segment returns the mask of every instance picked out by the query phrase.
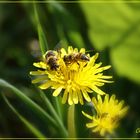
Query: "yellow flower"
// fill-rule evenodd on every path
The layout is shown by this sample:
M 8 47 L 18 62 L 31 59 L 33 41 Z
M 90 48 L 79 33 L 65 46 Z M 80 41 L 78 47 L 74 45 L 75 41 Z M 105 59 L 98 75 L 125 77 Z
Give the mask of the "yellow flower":
M 102 73 L 105 69 L 106 70 L 110 68 L 110 66 L 99 67 L 103 64 L 101 62 L 96 64 L 95 62 L 98 57 L 98 53 L 91 57 L 90 57 L 89 53 L 88 55 L 85 54 L 85 49 L 81 48 L 79 52 L 77 48 L 72 49 L 71 45 L 69 48 L 68 46 L 68 52 L 63 48 L 59 51 L 62 53 L 56 52 L 58 51 L 53 51 L 57 57 L 58 58 L 56 61 L 58 65 L 58 69 L 52 70 L 46 62 L 45 58 L 45 54 L 43 57 L 44 57 L 43 61 L 36 63 L 32 64 L 36 67 L 40 68 L 40 70 L 30 72 L 31 75 L 40 76 L 31 81 L 33 82 L 31 83 L 40 83 L 39 88 L 44 89 L 51 87 L 54 91 L 52 95 L 54 96 L 58 96 L 61 92 L 61 91 L 65 91 L 62 93 L 62 103 L 66 103 L 67 99 L 69 104 L 69 105 L 76 104 L 80 103 L 83 104 L 83 98 L 90 103 L 91 99 L 88 93 L 92 93 L 94 91 L 99 94 L 101 95 L 105 94 L 101 89 L 100 91 L 99 87 L 104 85 L 104 83 L 109 83 L 113 82 L 107 80 L 113 77 L 111 76 L 107 76 Z M 81 60 L 77 58 L 76 61 L 67 64 L 64 60 L 64 56 L 79 54 L 79 53 L 84 54 L 88 56 L 90 60 L 88 61 L 81 61 Z
M 110 95 L 106 94 L 104 100 L 104 102 L 99 94 L 96 100 L 95 96 L 92 100 L 94 108 L 95 107 L 97 114 L 95 116 L 91 116 L 82 111 L 83 115 L 90 119 L 91 121 L 91 122 L 86 124 L 87 128 L 91 128 L 93 132 L 99 132 L 101 136 L 103 136 L 108 133 L 113 133 L 115 128 L 119 125 L 119 120 L 125 116 L 128 110 L 128 106 L 123 107 L 124 103 L 124 101 L 123 100 L 119 102 L 116 98 L 115 100 L 115 95 L 112 95 L 109 100 L 109 96 Z

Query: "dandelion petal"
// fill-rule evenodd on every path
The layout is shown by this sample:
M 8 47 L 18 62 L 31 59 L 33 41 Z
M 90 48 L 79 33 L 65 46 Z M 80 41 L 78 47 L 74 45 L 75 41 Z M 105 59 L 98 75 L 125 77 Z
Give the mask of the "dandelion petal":
M 50 81 L 47 82 L 39 86 L 40 89 L 45 89 L 49 88 L 52 84 L 52 82 Z
M 82 114 L 86 117 L 92 120 L 92 116 L 89 115 L 83 111 L 82 110 Z
M 46 64 L 43 62 L 39 62 L 37 63 L 33 63 L 34 66 L 39 68 L 46 69 Z
M 86 124 L 87 128 L 91 128 L 96 126 L 97 124 L 92 123 L 88 123 Z
M 83 95 L 85 99 L 89 102 L 91 101 L 91 100 L 88 94 L 85 90 L 82 90 Z
M 90 87 L 96 92 L 101 95 L 104 95 L 106 93 L 104 92 L 97 87 L 95 86 Z
M 78 104 L 78 97 L 77 92 L 73 91 L 73 102 L 76 104 Z
M 40 70 L 36 71 L 32 71 L 31 70 L 30 75 L 44 75 L 46 73 L 43 71 L 38 71 Z
M 46 77 L 44 76 L 42 77 L 37 78 L 33 80 L 32 79 L 32 83 L 34 83 L 34 84 L 42 81 L 43 80 L 47 80 L 47 75 Z
M 73 47 L 71 46 L 68 47 L 68 52 L 69 54 L 73 53 Z
M 85 48 L 81 48 L 80 51 L 80 53 L 85 53 Z
M 58 96 L 62 90 L 62 87 L 57 88 L 53 93 L 53 96 Z
M 72 96 L 72 92 L 70 90 L 68 100 L 69 105 L 72 105 L 73 103 Z
M 81 93 L 78 89 L 77 95 L 78 93 L 78 98 L 81 104 L 83 105 L 83 98 Z
M 64 94 L 62 99 L 62 103 L 65 104 L 67 100 L 68 96 L 68 93 L 66 89 L 64 92 Z

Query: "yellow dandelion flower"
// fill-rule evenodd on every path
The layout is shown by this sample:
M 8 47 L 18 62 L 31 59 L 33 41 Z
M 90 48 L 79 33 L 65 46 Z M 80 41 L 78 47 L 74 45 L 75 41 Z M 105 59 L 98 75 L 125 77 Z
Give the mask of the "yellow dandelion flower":
M 116 98 L 115 100 L 115 95 L 112 95 L 109 100 L 109 96 L 110 95 L 106 94 L 104 100 L 104 102 L 99 94 L 96 100 L 95 96 L 92 100 L 92 101 L 97 113 L 97 115 L 93 116 L 89 115 L 82 111 L 83 115 L 90 119 L 91 121 L 91 122 L 86 124 L 87 128 L 91 128 L 93 132 L 99 132 L 101 136 L 103 136 L 108 133 L 112 134 L 113 133 L 115 128 L 117 128 L 119 124 L 119 120 L 125 116 L 128 110 L 128 106 L 123 107 L 124 103 L 124 101 L 123 100 L 119 102 Z
M 37 76 L 33 81 L 32 79 L 32 83 L 40 83 L 39 88 L 42 89 L 46 89 L 50 87 L 54 89 L 53 96 L 57 96 L 62 92 L 60 91 L 64 91 L 62 95 L 62 103 L 66 103 L 67 100 L 69 104 L 69 105 L 81 103 L 82 105 L 84 102 L 83 98 L 90 103 L 91 99 L 88 93 L 92 93 L 94 91 L 99 94 L 101 95 L 105 94 L 99 87 L 104 85 L 104 83 L 109 83 L 113 82 L 107 80 L 113 77 L 111 76 L 107 76 L 102 73 L 105 70 L 109 69 L 112 66 L 108 66 L 100 67 L 102 64 L 101 62 L 96 64 L 95 62 L 98 57 L 98 53 L 97 53 L 93 56 L 87 55 L 84 48 L 81 48 L 79 52 L 77 48 L 72 49 L 71 45 L 69 48 L 68 46 L 68 53 L 63 47 L 60 51 L 53 51 L 54 54 L 50 57 L 51 59 L 46 60 L 46 54 L 51 51 L 47 51 L 45 55 L 43 57 L 44 59 L 40 62 L 34 63 L 33 65 L 38 68 L 40 69 L 36 71 L 31 71 L 30 74 L 33 75 Z

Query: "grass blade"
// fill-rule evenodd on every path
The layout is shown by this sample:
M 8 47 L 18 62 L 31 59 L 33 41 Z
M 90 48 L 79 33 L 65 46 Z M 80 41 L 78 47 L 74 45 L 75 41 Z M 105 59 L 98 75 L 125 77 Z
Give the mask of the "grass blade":
M 19 113 L 8 100 L 3 93 L 2 95 L 5 101 L 10 108 L 19 118 L 31 132 L 38 138 L 45 138 L 47 140 L 45 136 L 32 124 L 26 119 L 21 115 Z
M 67 137 L 68 135 L 68 133 L 65 127 L 64 126 L 64 125 L 58 114 L 57 115 L 56 111 L 48 99 L 44 93 L 44 91 L 43 93 L 40 89 L 40 94 L 45 103 L 47 107 L 50 111 L 54 117 L 58 124 L 60 129 L 61 129 L 61 133 L 63 137 Z
M 43 31 L 41 24 L 39 20 L 39 16 L 37 10 L 35 2 L 34 4 L 34 12 L 37 26 L 39 41 L 39 43 L 42 54 L 44 54 L 48 49 L 48 45 L 46 37 L 45 38 L 45 33 Z
M 34 102 L 22 92 L 12 85 L 2 79 L 0 79 L 0 87 L 3 87 L 8 88 L 13 91 L 13 93 L 27 105 L 38 115 L 43 117 L 46 123 L 48 124 L 48 122 L 50 122 L 54 125 L 57 125 L 56 121 L 43 109 L 38 105 Z

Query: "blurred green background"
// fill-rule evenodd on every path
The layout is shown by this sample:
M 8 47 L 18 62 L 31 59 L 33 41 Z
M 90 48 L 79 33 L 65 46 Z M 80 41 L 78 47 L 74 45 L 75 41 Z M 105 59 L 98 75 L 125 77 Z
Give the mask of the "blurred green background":
M 129 113 L 125 119 L 121 121 L 121 125 L 117 130 L 117 137 L 140 137 L 140 134 L 136 134 L 135 130 L 140 126 L 140 110 L 139 106 L 140 94 L 140 2 L 134 3 L 131 1 L 120 1 L 116 2 L 112 1 L 106 3 L 105 1 L 99 2 L 90 1 L 86 2 L 79 1 L 75 3 L 62 3 L 58 2 L 40 3 L 36 4 L 37 11 L 39 16 L 39 20 L 48 43 L 49 49 L 54 49 L 57 44 L 62 40 L 68 45 L 79 48 L 84 47 L 88 50 L 93 50 L 92 55 L 99 51 L 100 55 L 98 60 L 103 62 L 103 65 L 112 65 L 112 68 L 106 73 L 113 76 L 114 84 L 108 84 L 103 88 L 107 93 L 111 94 L 115 93 L 118 99 L 123 99 L 130 107 Z M 0 78 L 4 79 L 15 86 L 26 94 L 33 100 L 42 106 L 44 106 L 37 93 L 37 89 L 31 83 L 31 78 L 28 72 L 34 69 L 32 63 L 40 60 L 41 56 L 38 40 L 38 35 L 35 16 L 34 12 L 33 3 L 0 3 Z M 11 110 L 0 95 L 0 137 L 34 137 L 34 136 Z M 41 122 L 35 115 L 31 113 L 27 106 L 24 105 L 11 91 L 4 89 L 1 93 L 6 95 L 10 101 L 19 111 L 23 116 L 36 125 L 41 132 L 48 137 L 60 137 L 55 131 L 53 127 L 45 126 Z M 78 137 L 94 137 L 90 130 L 86 129 L 85 124 L 87 121 L 81 114 L 81 109 L 87 110 L 86 108 L 77 104 L 77 133 Z

